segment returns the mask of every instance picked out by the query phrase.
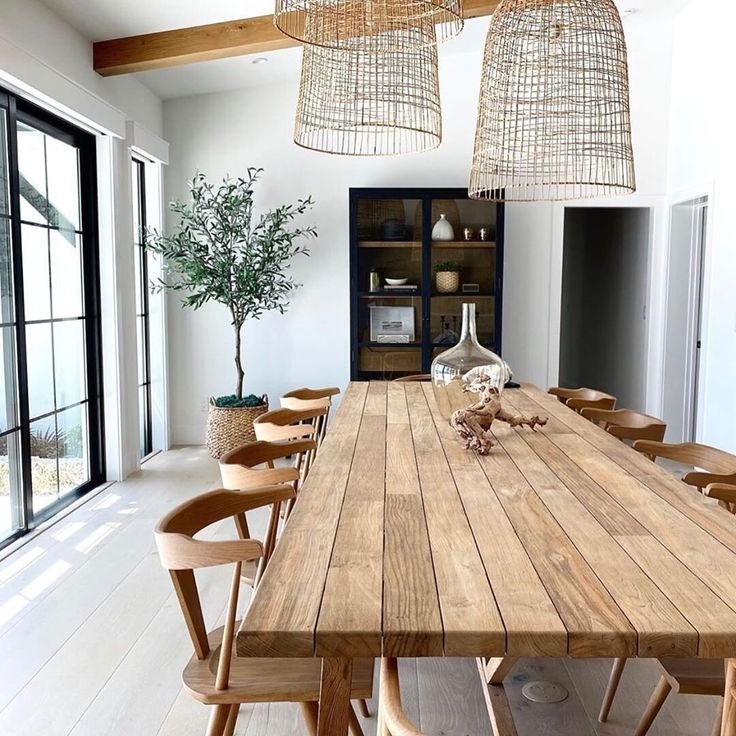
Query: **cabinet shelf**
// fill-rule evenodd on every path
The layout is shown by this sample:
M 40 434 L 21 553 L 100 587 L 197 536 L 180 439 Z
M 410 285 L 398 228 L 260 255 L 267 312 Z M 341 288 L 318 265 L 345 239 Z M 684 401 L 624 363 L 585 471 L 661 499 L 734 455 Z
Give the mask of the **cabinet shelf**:
M 422 348 L 422 342 L 400 343 L 392 343 L 368 341 L 363 341 L 358 343 L 358 347 L 400 349 L 408 349 L 415 348 L 413 349 Z
M 377 249 L 379 248 L 388 249 L 415 248 L 420 249 L 422 248 L 422 241 L 361 241 L 357 244 L 359 248 L 370 248 Z
M 423 293 L 419 290 L 402 292 L 394 290 L 388 291 L 364 292 L 359 292 L 358 296 L 361 298 L 421 298 Z
M 496 295 L 492 292 L 484 291 L 478 292 L 462 292 L 446 293 L 434 292 L 430 295 L 433 298 L 492 298 Z
M 497 243 L 493 241 L 432 241 L 432 247 L 442 249 L 494 249 L 497 247 Z

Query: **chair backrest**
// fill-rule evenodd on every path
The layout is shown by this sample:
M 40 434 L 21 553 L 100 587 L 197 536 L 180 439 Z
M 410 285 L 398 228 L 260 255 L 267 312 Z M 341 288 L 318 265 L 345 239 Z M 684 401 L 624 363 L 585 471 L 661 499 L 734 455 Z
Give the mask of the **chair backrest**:
M 340 389 L 336 387 L 328 387 L 319 389 L 301 388 L 290 391 L 284 394 L 281 398 L 281 407 L 297 410 L 303 410 L 327 407 L 331 406 L 331 397 L 340 394 Z
M 547 392 L 556 396 L 560 402 L 565 404 L 572 409 L 579 412 L 582 408 L 595 408 L 611 410 L 615 408 L 616 398 L 606 393 L 585 387 L 574 389 L 559 387 L 552 387 Z
M 394 379 L 393 378 L 393 382 L 427 382 L 431 380 L 431 374 L 416 374 L 414 375 L 405 376 Z
M 195 652 L 201 660 L 209 653 L 208 637 L 195 577 L 194 570 L 205 567 L 234 564 L 237 571 L 238 584 L 240 579 L 240 570 L 243 562 L 260 558 L 263 553 L 262 542 L 252 539 L 237 539 L 220 541 L 195 539 L 196 534 L 214 523 L 246 512 L 263 504 L 263 499 L 284 490 L 284 486 L 270 486 L 247 494 L 221 489 L 210 491 L 185 501 L 167 513 L 156 525 L 154 534 L 162 565 L 169 570 Z
M 317 447 L 314 439 L 301 439 L 290 442 L 273 442 L 259 441 L 248 443 L 221 456 L 219 464 L 223 487 L 232 490 L 247 490 L 269 484 L 298 482 L 300 475 L 298 466 L 273 467 L 274 461 L 280 459 L 311 452 Z
M 381 662 L 379 698 L 379 734 L 385 733 L 385 728 L 391 736 L 425 736 L 410 720 L 403 709 L 401 699 L 397 660 L 393 658 L 383 658 Z
M 671 444 L 646 440 L 637 440 L 633 445 L 635 449 L 653 459 L 664 458 L 698 469 L 685 473 L 682 477 L 683 482 L 701 489 L 713 483 L 722 483 L 736 485 L 736 456 L 717 448 L 695 443 Z
M 257 439 L 271 442 L 295 440 L 295 439 L 315 437 L 318 433 L 320 421 L 326 417 L 329 406 L 303 410 L 297 410 L 285 408 L 277 409 L 265 413 L 256 418 L 253 423 Z
M 645 439 L 662 442 L 667 428 L 666 423 L 654 417 L 628 409 L 608 410 L 587 407 L 580 410 L 580 414 L 585 418 L 599 425 L 609 433 L 619 438 L 633 441 Z

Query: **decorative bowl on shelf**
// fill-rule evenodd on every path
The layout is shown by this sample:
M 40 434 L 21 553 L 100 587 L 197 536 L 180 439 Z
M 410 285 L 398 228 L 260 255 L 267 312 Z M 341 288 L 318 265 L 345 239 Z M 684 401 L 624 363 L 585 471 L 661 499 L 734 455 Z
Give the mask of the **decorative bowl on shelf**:
M 408 284 L 408 278 L 398 278 L 400 279 L 392 278 L 385 278 L 386 284 L 390 286 L 402 286 Z

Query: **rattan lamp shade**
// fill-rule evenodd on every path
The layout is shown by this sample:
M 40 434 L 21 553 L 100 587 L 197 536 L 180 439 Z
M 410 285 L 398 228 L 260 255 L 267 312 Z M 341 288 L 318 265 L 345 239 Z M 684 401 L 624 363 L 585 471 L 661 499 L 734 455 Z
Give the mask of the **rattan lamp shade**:
M 485 46 L 477 128 L 469 190 L 471 198 L 512 201 L 561 200 L 631 193 L 636 190 L 631 134 L 627 53 L 620 17 L 612 0 L 502 0 L 492 18 Z
M 363 50 L 350 52 L 305 45 L 296 117 L 294 139 L 297 144 L 306 148 L 334 154 L 361 156 L 383 156 L 424 151 L 437 147 L 441 141 L 442 127 L 436 46 L 432 45 L 409 51 L 376 52 Z
M 458 34 L 463 26 L 462 0 L 276 0 L 274 23 L 281 32 L 305 44 L 352 51 L 368 50 L 372 52 L 406 50 L 414 49 L 444 41 Z M 431 34 L 416 29 L 433 28 Z

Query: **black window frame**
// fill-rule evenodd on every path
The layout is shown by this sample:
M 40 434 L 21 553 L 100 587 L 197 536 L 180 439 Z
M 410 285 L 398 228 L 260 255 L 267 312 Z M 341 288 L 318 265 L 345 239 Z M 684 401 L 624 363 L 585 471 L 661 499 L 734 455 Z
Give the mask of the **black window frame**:
M 153 422 L 151 372 L 150 323 L 148 254 L 144 242 L 147 225 L 146 190 L 146 162 L 134 155 L 131 159 L 137 182 L 138 203 L 134 202 L 132 206 L 137 207 L 139 232 L 134 234 L 134 244 L 136 260 L 135 266 L 139 271 L 140 294 L 136 294 L 136 303 L 135 320 L 142 320 L 143 356 L 138 355 L 137 359 L 142 362 L 144 377 L 142 382 L 137 381 L 139 411 L 145 411 L 143 426 L 145 435 L 139 438 L 139 449 L 142 461 L 154 453 L 153 442 Z M 140 392 L 142 388 L 145 395 L 145 407 L 141 407 Z M 136 349 L 142 347 L 137 344 Z M 139 431 L 141 425 L 139 418 Z
M 104 411 L 101 326 L 96 139 L 94 135 L 43 109 L 8 90 L 0 87 L 0 108 L 5 108 L 7 131 L 10 228 L 15 329 L 16 370 L 22 494 L 21 526 L 0 541 L 0 549 L 17 540 L 105 481 L 106 475 L 105 460 Z M 18 122 L 30 125 L 48 135 L 77 148 L 79 153 L 80 219 L 83 252 L 82 273 L 86 354 L 89 469 L 89 480 L 37 512 L 33 511 L 30 415 L 28 387 L 28 369 L 22 251 L 22 223 L 20 209 L 20 176 L 18 158 L 17 126 Z

